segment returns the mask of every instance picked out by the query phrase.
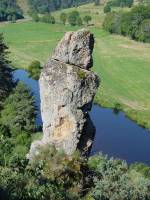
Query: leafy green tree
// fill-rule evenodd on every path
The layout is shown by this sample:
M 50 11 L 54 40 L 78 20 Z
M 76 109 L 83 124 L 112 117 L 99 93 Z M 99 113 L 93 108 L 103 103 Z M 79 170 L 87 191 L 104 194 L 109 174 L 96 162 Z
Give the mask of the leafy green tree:
M 140 41 L 150 43 L 150 19 L 146 19 L 142 21 L 140 26 L 139 27 L 138 31 L 136 32 L 135 37 Z
M 8 59 L 8 48 L 5 44 L 4 41 L 3 36 L 4 35 L 0 34 L 0 110 L 2 106 L 2 103 L 9 94 L 12 89 L 14 85 L 12 74 L 12 70 L 9 65 L 10 65 L 10 63 Z
M 51 16 L 51 24 L 55 24 L 55 20 L 54 16 Z
M 79 16 L 79 12 L 77 11 L 72 11 L 70 14 L 69 12 L 68 21 L 71 26 L 73 26 L 77 25 L 77 20 Z
M 35 116 L 36 118 L 35 108 L 34 99 L 30 91 L 27 87 L 26 85 L 25 85 L 21 82 L 19 82 L 13 92 L 6 100 L 4 104 L 4 107 L 1 113 L 0 123 L 4 126 L 8 127 L 10 131 L 11 132 L 15 134 L 16 134 L 22 131 L 33 132 L 35 129 Z
M 67 19 L 67 14 L 63 12 L 63 13 L 60 14 L 60 20 L 65 26 Z
M 87 22 L 87 25 L 90 23 L 88 22 L 92 20 L 92 17 L 88 15 L 86 15 L 87 16 L 84 16 L 83 20 L 84 20 L 86 24 Z
M 42 22 L 47 23 L 55 24 L 55 19 L 52 15 L 51 17 L 51 14 L 47 14 L 43 15 L 43 17 L 41 19 Z
M 16 23 L 16 15 L 12 15 L 12 20 L 11 21 L 12 23 Z
M 78 17 L 77 20 L 77 24 L 78 26 L 82 26 L 83 24 L 82 18 L 80 17 Z
M 35 60 L 36 61 L 32 61 L 28 68 L 29 74 L 29 76 L 36 80 L 38 80 L 41 72 L 42 66 L 41 68 L 41 63 L 39 61 Z
M 109 4 L 105 4 L 107 5 L 104 7 L 104 13 L 106 13 L 111 12 L 111 8 Z
M 138 200 L 140 199 L 145 200 L 149 199 L 150 195 L 149 189 L 150 185 L 150 180 L 148 180 L 143 177 L 139 174 L 134 171 L 130 172 L 129 172 L 127 164 L 123 161 L 119 160 L 109 159 L 105 157 L 100 154 L 90 158 L 89 163 L 89 168 L 96 172 L 95 173 L 93 194 L 92 195 L 95 200 L 127 200 L 131 199 L 134 200 Z M 136 176 L 136 180 L 134 180 L 135 175 Z
M 40 18 L 37 13 L 33 13 L 31 16 L 33 21 L 35 22 L 39 22 L 40 20 Z

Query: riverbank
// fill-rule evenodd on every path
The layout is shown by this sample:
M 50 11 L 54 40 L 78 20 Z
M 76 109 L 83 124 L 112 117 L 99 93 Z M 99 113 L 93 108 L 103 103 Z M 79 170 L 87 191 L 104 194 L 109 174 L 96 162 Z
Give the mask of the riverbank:
M 118 104 L 120 104 L 122 109 L 128 117 L 134 120 L 139 124 L 150 129 L 150 81 L 149 77 L 150 71 L 150 45 L 137 42 L 121 36 L 111 35 L 102 30 L 100 27 L 92 27 L 91 30 L 95 36 L 94 63 L 93 69 L 101 78 L 101 85 L 98 91 L 95 99 L 97 103 L 101 105 L 101 106 L 113 108 Z M 39 60 L 43 64 L 46 62 L 57 43 L 66 31 L 75 30 L 79 29 L 79 27 L 64 26 L 60 24 L 54 24 L 56 25 L 30 22 L 21 22 L 23 23 L 7 24 L 0 27 L 0 32 L 4 33 L 5 40 L 10 48 L 10 58 L 14 67 L 19 68 L 28 69 L 29 64 L 34 60 Z
M 118 113 L 111 109 L 102 108 L 97 105 L 93 105 L 92 109 L 90 112 L 90 116 L 96 129 L 96 133 L 91 151 L 91 155 L 94 155 L 100 152 L 102 152 L 110 157 L 119 158 L 125 160 L 129 164 L 136 162 L 141 162 L 150 165 L 149 153 L 150 135 L 148 130 L 142 128 L 124 116 L 124 113 L 120 112 Z M 37 108 L 37 112 L 38 114 L 36 120 L 36 125 L 41 126 L 42 124 L 40 112 L 40 101 L 39 88 L 38 81 L 33 80 L 32 78 L 28 77 L 28 73 L 24 70 L 14 70 L 14 76 L 15 80 L 18 79 L 24 82 L 30 88 L 34 95 Z M 41 138 L 42 134 L 38 132 L 38 134 L 33 135 L 33 140 Z

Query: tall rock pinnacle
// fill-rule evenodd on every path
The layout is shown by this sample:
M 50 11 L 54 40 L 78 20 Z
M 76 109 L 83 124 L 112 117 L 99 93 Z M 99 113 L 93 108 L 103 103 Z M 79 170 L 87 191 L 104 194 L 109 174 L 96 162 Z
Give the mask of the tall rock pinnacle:
M 71 154 L 77 149 L 84 151 L 88 150 L 92 143 L 92 139 L 94 132 L 94 128 L 90 119 L 88 112 L 91 108 L 93 99 L 96 93 L 97 89 L 99 85 L 99 77 L 89 70 L 89 68 L 92 67 L 92 53 L 94 45 L 94 40 L 93 36 L 89 31 L 85 30 L 81 30 L 76 32 L 70 32 L 66 33 L 54 51 L 51 59 L 47 63 L 42 70 L 39 82 L 40 86 L 41 106 L 41 111 L 43 123 L 43 136 L 42 140 L 33 142 L 29 154 L 29 158 L 31 158 L 38 153 L 37 148 L 39 146 L 47 144 L 53 144 L 58 149 L 63 149 L 67 154 Z

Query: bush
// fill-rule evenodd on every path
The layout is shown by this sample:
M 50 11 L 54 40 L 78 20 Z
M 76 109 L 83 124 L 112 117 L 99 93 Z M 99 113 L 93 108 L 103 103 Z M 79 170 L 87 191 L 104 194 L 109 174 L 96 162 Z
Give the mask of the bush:
M 104 13 L 106 13 L 111 12 L 111 8 L 109 4 L 107 4 L 104 8 Z
M 39 20 L 42 22 L 46 23 L 55 24 L 55 19 L 52 15 L 51 17 L 51 14 L 47 14 L 43 15 L 43 17 Z
M 144 19 L 139 27 L 139 29 L 135 34 L 136 39 L 140 41 L 150 43 L 150 19 L 145 19 L 145 21 Z
M 85 15 L 83 19 L 87 24 L 88 26 L 89 22 L 90 21 L 92 20 L 92 17 L 88 15 L 86 15 L 86 17 Z
M 37 13 L 33 13 L 31 16 L 33 21 L 35 22 L 39 22 L 40 20 L 40 18 Z
M 67 19 L 67 14 L 65 13 L 61 13 L 60 16 L 60 20 L 65 26 Z
M 88 182 L 84 179 L 84 175 L 83 171 L 85 171 L 87 166 L 86 160 L 82 158 L 78 152 L 74 153 L 71 157 L 67 155 L 62 152 L 58 151 L 52 146 L 47 145 L 41 149 L 38 156 L 37 156 L 29 163 L 25 160 L 20 164 L 22 167 L 17 169 L 15 165 L 10 166 L 12 168 L 4 167 L 0 167 L 0 187 L 5 193 L 9 198 L 9 200 L 21 200 L 19 199 L 30 200 L 28 199 L 37 200 L 41 199 L 44 200 L 77 200 L 81 199 L 81 195 L 83 188 L 83 183 Z M 0 197 L 1 199 L 1 192 Z
M 136 175 L 138 179 L 138 181 L 133 180 L 132 176 L 129 172 L 127 164 L 123 161 L 119 160 L 109 159 L 108 158 L 101 155 L 97 155 L 89 160 L 89 167 L 93 170 L 95 171 L 94 186 L 95 184 L 92 195 L 95 200 L 121 200 L 126 200 L 130 199 L 134 200 L 138 200 L 140 199 L 145 200 L 149 199 L 150 195 L 149 189 L 150 185 L 150 181 L 142 177 L 137 173 Z
M 81 17 L 78 17 L 77 21 L 77 25 L 80 26 L 84 25 L 83 24 L 82 19 Z
M 41 72 L 42 66 L 41 68 L 41 63 L 39 61 L 35 60 L 36 61 L 32 61 L 30 65 L 28 66 L 29 76 L 36 80 L 38 80 Z
M 79 17 L 79 12 L 77 11 L 72 11 L 70 14 L 69 12 L 68 21 L 71 26 L 73 26 L 77 25 L 77 20 Z
M 118 12 L 110 12 L 110 14 L 109 12 L 105 18 L 103 25 L 103 26 L 105 30 L 110 32 L 111 33 L 119 33 L 121 32 L 120 27 L 120 22 L 122 18 L 122 13 L 120 12 L 116 13 Z

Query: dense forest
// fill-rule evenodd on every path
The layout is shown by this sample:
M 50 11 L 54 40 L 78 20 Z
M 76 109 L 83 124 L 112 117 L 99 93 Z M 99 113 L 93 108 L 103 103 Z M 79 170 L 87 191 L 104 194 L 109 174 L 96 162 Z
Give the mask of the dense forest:
M 110 32 L 111 33 L 122 34 L 122 35 L 131 37 L 132 39 L 144 42 L 150 42 L 150 5 L 140 5 L 134 7 L 129 11 L 109 12 L 105 18 L 103 25 L 104 29 Z
M 63 8 L 67 8 L 80 5 L 91 2 L 94 2 L 94 0 L 28 0 L 30 6 L 32 10 L 33 10 L 40 13 L 45 13 L 49 12 Z
M 0 0 L 0 21 L 16 21 L 14 20 L 23 18 L 23 13 L 19 6 L 17 5 L 16 0 Z

